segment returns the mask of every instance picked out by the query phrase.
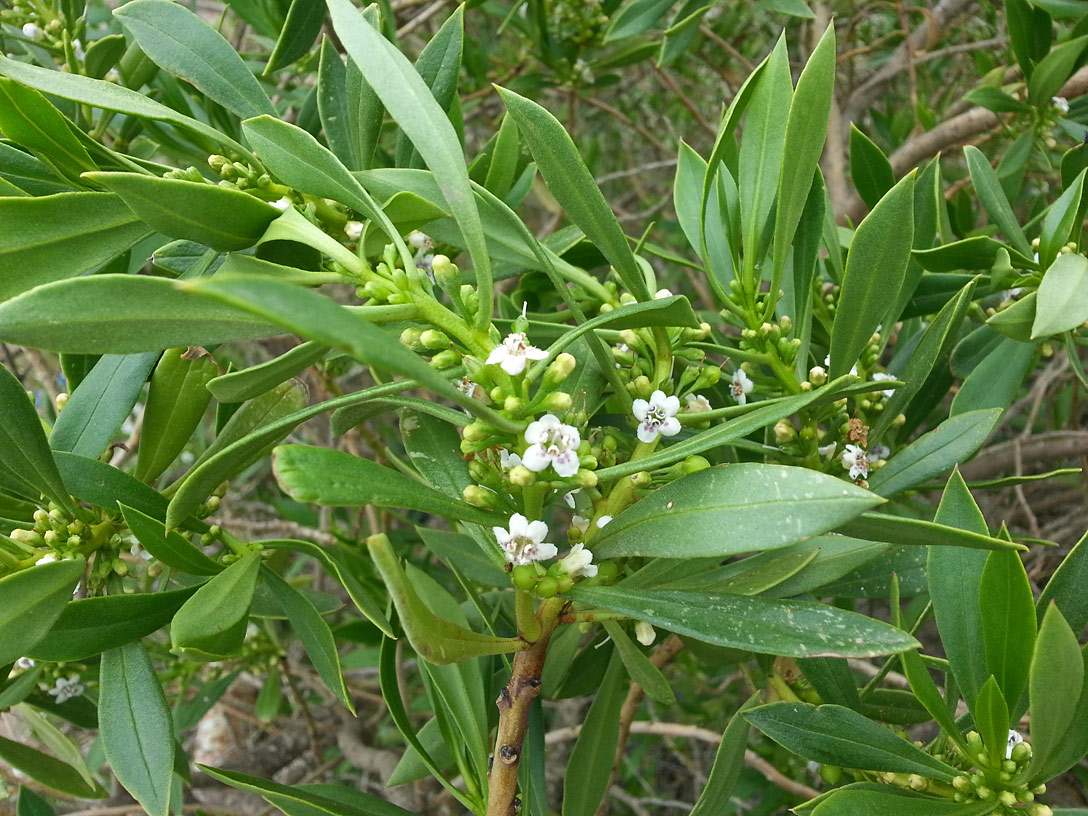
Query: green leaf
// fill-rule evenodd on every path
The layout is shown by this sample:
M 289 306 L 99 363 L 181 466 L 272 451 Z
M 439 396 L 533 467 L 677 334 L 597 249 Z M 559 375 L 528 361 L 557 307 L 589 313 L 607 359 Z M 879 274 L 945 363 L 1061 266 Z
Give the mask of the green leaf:
M 850 174 L 856 189 L 868 208 L 872 210 L 882 198 L 895 184 L 894 174 L 890 162 L 880 148 L 851 122 L 850 131 Z
M 1009 725 L 1010 717 L 1009 708 L 996 679 L 991 675 L 980 691 L 972 710 L 972 715 L 990 760 L 991 767 L 997 767 L 1005 759 L 1009 737 Z
M 1000 419 L 1003 411 L 998 408 L 968 412 L 951 417 L 895 454 L 883 468 L 874 472 L 869 480 L 869 489 L 881 496 L 889 497 L 902 491 L 926 482 L 946 472 L 956 465 L 970 459 L 981 447 Z
M 701 233 L 702 212 L 701 189 L 706 170 L 706 163 L 697 152 L 681 140 L 677 161 L 677 167 L 673 189 L 673 207 L 682 230 L 690 245 L 700 258 L 704 257 Z
M 796 231 L 807 202 L 826 136 L 833 94 L 836 60 L 836 46 L 834 26 L 829 24 L 799 77 L 790 106 L 783 151 L 790 161 L 783 164 L 778 184 L 778 197 L 773 240 L 773 262 L 770 292 L 777 293 L 786 261 L 792 250 Z
M 1082 213 L 1081 207 L 1085 176 L 1083 169 L 1075 180 L 1066 186 L 1065 192 L 1048 209 L 1041 228 L 1038 262 L 1041 268 L 1046 269 L 1058 258 L 1060 251 L 1070 239 L 1078 215 Z
M 303 645 L 315 669 L 328 689 L 354 714 L 355 710 L 345 684 L 334 638 L 328 625 L 309 600 L 272 571 L 266 568 L 261 571 L 263 582 L 271 591 L 282 608 Z
M 987 557 L 984 553 L 956 547 L 934 547 L 929 549 L 927 564 L 928 583 L 939 633 L 953 674 L 968 705 L 972 706 L 988 676 L 981 616 L 981 580 Z M 935 518 L 938 523 L 959 528 L 968 532 L 983 535 L 987 533 L 986 522 L 957 469 L 948 480 Z
M 460 449 L 460 435 L 454 426 L 419 411 L 406 410 L 401 414 L 400 430 L 406 453 L 415 468 L 433 488 L 455 499 L 460 499 L 465 488 L 474 483 Z
M 311 365 L 323 359 L 329 353 L 329 347 L 313 341 L 307 341 L 296 346 L 287 352 L 264 363 L 215 377 L 206 383 L 207 390 L 221 403 L 237 403 L 256 397 L 301 372 Z
M 1027 343 L 1032 339 L 1033 327 L 1037 317 L 1037 292 L 1033 291 L 1024 296 L 1008 307 L 988 318 L 986 323 L 994 329 L 1012 339 Z
M 1028 80 L 1027 87 L 1029 101 L 1037 107 L 1050 106 L 1052 97 L 1059 92 L 1062 86 L 1069 78 L 1080 59 L 1081 55 L 1088 44 L 1088 36 L 1081 36 L 1070 40 L 1054 48 L 1037 63 Z
M 16 812 L 16 816 L 55 816 L 55 812 L 48 802 L 30 789 L 25 786 L 20 786 Z
M 208 576 L 218 574 L 223 570 L 223 566 L 210 558 L 178 532 L 172 530 L 168 533 L 163 522 L 124 504 L 119 502 L 120 509 L 131 532 L 149 553 L 168 567 L 188 574 Z
M 1028 684 L 1029 667 L 1036 636 L 1036 617 L 1034 599 L 1025 569 L 1017 552 L 994 552 L 989 555 L 982 573 L 979 599 L 984 651 L 987 670 L 994 678 L 1003 695 L 1009 711 L 1014 711 Z
M 778 40 L 754 89 L 748 109 L 740 148 L 737 183 L 739 193 L 744 271 L 748 286 L 753 285 L 755 269 L 762 259 L 765 250 L 761 242 L 778 193 L 781 169 L 785 166 L 783 151 L 794 92 L 791 79 L 785 38 L 784 34 Z M 802 171 L 808 182 L 812 177 Z
M 690 816 L 718 816 L 723 802 L 729 801 L 740 776 L 743 766 L 750 728 L 743 715 L 758 699 L 758 695 L 753 695 L 731 718 L 723 733 L 707 782 L 689 815 Z
M 898 790 L 882 784 L 877 790 L 833 790 L 810 812 L 810 816 L 858 816 L 862 814 L 901 814 L 905 816 L 984 816 L 992 811 L 996 804 L 992 801 L 978 801 L 959 805 L 950 799 L 926 797 Z
M 83 174 L 85 178 L 100 184 L 120 197 L 143 222 L 156 231 L 175 239 L 191 240 L 222 252 L 245 249 L 256 244 L 273 220 L 281 215 L 281 211 L 261 199 L 241 191 L 212 184 L 124 172 L 95 172 Z M 137 4 L 158 0 L 133 0 Z
M 962 270 L 988 270 L 993 267 L 1000 250 L 1005 249 L 1019 266 L 1030 266 L 1032 262 L 1031 257 L 1024 257 L 1001 242 L 987 236 L 979 235 L 929 249 L 917 249 L 912 251 L 912 257 L 927 271 L 940 273 L 955 272 Z
M 534 102 L 511 91 L 499 88 L 499 93 L 509 113 L 517 124 L 519 132 L 532 153 L 549 190 L 572 221 L 599 250 L 616 270 L 628 291 L 641 301 L 650 300 L 649 287 L 623 231 L 566 130 L 548 111 Z
M 1035 344 L 1025 343 L 998 335 L 999 342 L 967 376 L 953 398 L 950 412 L 953 417 L 996 407 L 1003 413 L 1014 401 L 1025 378 L 1032 369 L 1036 358 L 1037 348 Z
M 1005 235 L 1016 251 L 1029 258 L 1033 256 L 1033 251 L 1023 232 L 1001 185 L 997 175 L 982 152 L 972 145 L 967 145 L 964 150 L 972 182 L 979 199 L 987 213 Z
M 750 709 L 743 714 L 746 720 L 782 746 L 811 761 L 865 770 L 917 774 L 950 782 L 958 770 L 931 756 L 910 742 L 864 716 L 847 708 L 835 705 L 815 706 L 799 702 L 779 702 Z
M 273 321 L 287 329 L 308 338 L 345 351 L 354 358 L 418 380 L 438 395 L 446 397 L 500 428 L 521 431 L 521 426 L 497 414 L 461 392 L 439 373 L 416 355 L 370 324 L 360 313 L 352 311 L 316 293 L 288 284 L 261 278 L 219 275 L 185 283 L 187 288 Z
M 70 601 L 47 635 L 36 645 L 27 651 L 27 656 L 35 659 L 61 662 L 85 660 L 106 651 L 126 645 L 153 633 L 169 623 L 177 611 L 195 591 L 196 587 L 158 592 L 95 597 Z
M 352 6 L 349 0 L 327 0 L 335 29 L 345 49 L 392 117 L 408 137 L 433 173 L 441 188 L 447 211 L 452 212 L 465 238 L 473 263 L 480 300 L 477 323 L 482 329 L 491 318 L 493 296 L 491 267 L 479 214 L 472 192 L 460 142 L 449 119 L 411 63 Z
M 609 43 L 645 32 L 654 26 L 677 0 L 629 0 L 612 15 L 610 24 L 605 33 L 604 42 Z
M 298 501 L 314 503 L 324 506 L 361 506 L 366 504 L 415 510 L 466 520 L 485 525 L 493 525 L 502 520 L 498 514 L 450 497 L 398 472 L 361 457 L 331 449 L 298 445 L 284 445 L 275 449 L 272 467 L 282 488 Z
M 114 775 L 150 816 L 168 816 L 174 757 L 173 724 L 163 691 L 144 647 L 138 642 L 102 654 L 100 675 L 100 730 L 104 752 Z
M 170 349 L 163 354 L 153 373 L 144 412 L 137 459 L 133 475 L 142 481 L 149 483 L 163 473 L 188 444 L 206 410 L 211 397 L 206 385 L 218 372 L 218 367 L 210 356 L 199 352 L 191 357 L 187 349 Z
M 166 513 L 167 500 L 154 489 L 140 482 L 127 473 L 98 460 L 59 451 L 55 455 L 58 468 L 73 496 L 81 500 L 113 512 L 119 502 L 123 502 L 159 519 Z
M 250 339 L 281 333 L 281 329 L 259 320 L 249 311 L 217 303 L 176 288 L 173 281 L 163 278 L 117 274 L 104 274 L 47 284 L 0 304 L 0 341 L 60 352 L 118 354 L 128 354 L 192 346 L 214 346 L 231 340 Z
M 940 726 L 944 733 L 951 737 L 966 753 L 968 748 L 947 704 L 919 654 L 913 651 L 907 651 L 900 654 L 902 665 L 912 691 L 933 718 Z
M 70 180 L 77 180 L 82 172 L 96 169 L 86 150 L 73 133 L 69 121 L 38 91 L 6 79 L 0 79 L 0 131 L 9 139 L 27 149 L 62 176 Z
M 1077 328 L 1088 319 L 1088 258 L 1081 254 L 1071 252 L 1060 255 L 1046 271 L 1038 290 L 1035 317 L 1031 332 L 1032 340 Z
M 570 755 L 563 780 L 562 816 L 593 816 L 606 792 L 619 734 L 619 716 L 625 695 L 624 681 L 625 675 L 623 661 L 614 653 L 583 722 L 581 730 Z
M 150 231 L 119 198 L 111 193 L 72 192 L 38 197 L 0 198 L 0 220 L 6 227 L 0 234 L 0 302 L 40 285 L 83 274 L 111 260 L 148 235 Z
M 1075 633 L 1080 632 L 1088 625 L 1088 593 L 1084 592 L 1084 587 L 1088 585 L 1088 534 L 1087 532 L 1065 557 L 1051 576 L 1041 594 L 1037 606 L 1037 617 L 1041 619 L 1052 600 Z
M 974 105 L 978 105 L 996 113 L 1025 113 L 1030 111 L 1031 107 L 1023 101 L 1017 99 L 999 88 L 991 86 L 981 86 L 972 90 L 965 95 L 964 100 Z
M 837 377 L 847 373 L 859 358 L 877 327 L 887 314 L 889 295 L 898 294 L 903 284 L 913 239 L 914 173 L 910 173 L 897 183 L 876 205 L 855 231 L 848 256 L 831 336 L 830 352 L 832 377 Z
M 47 634 L 64 612 L 75 588 L 83 576 L 87 564 L 83 558 L 73 560 L 52 562 L 29 568 L 0 578 L 0 628 L 4 633 L 0 646 L 0 665 L 7 665 L 28 654 Z
M 128 418 L 140 395 L 144 383 L 158 357 L 156 352 L 134 355 L 103 355 L 89 373 L 71 393 L 50 434 L 49 443 L 54 450 L 66 451 L 93 458 L 99 458 L 107 448 L 124 421 Z
M 671 687 L 659 668 L 637 647 L 620 624 L 614 621 L 602 621 L 602 625 L 612 640 L 630 678 L 641 687 L 650 698 L 665 705 L 675 705 L 676 699 Z
M 1030 669 L 1029 692 L 1030 696 L 1032 757 L 1027 772 L 1032 784 L 1051 778 L 1051 760 L 1060 753 L 1064 742 L 1071 738 L 1081 738 L 1085 722 L 1076 722 L 1075 715 L 1082 692 L 1085 667 L 1077 637 L 1055 604 L 1051 603 L 1044 615 L 1035 643 L 1035 647 Z
M 801 601 L 780 601 L 763 598 L 671 590 L 626 589 L 621 587 L 575 587 L 566 594 L 576 601 L 602 607 L 711 644 L 761 653 L 798 657 L 821 656 L 870 656 L 900 652 L 918 646 L 913 638 L 892 626 L 860 615 L 817 603 Z
M 4 367 L 0 365 L 0 416 L 4 417 L 0 425 L 0 468 L 27 490 L 29 498 L 36 499 L 39 492 L 68 510 L 72 510 L 73 504 L 49 446 L 40 420 L 22 384 Z M 8 661 L 0 660 L 0 666 Z
M 107 798 L 108 794 L 99 784 L 89 785 L 73 767 L 53 757 L 22 744 L 0 737 L 0 759 L 49 789 L 77 798 L 102 799 Z
M 257 794 L 289 816 L 315 816 L 322 813 L 331 816 L 413 816 L 409 812 L 386 801 L 358 791 L 350 791 L 350 804 L 306 789 L 315 788 L 322 790 L 330 786 L 304 786 L 290 787 L 239 772 L 200 765 L 202 771 L 213 778 L 237 789 Z
M 199 588 L 195 594 L 185 603 L 174 617 L 170 632 L 172 651 L 179 655 L 216 660 L 230 655 L 241 646 L 261 559 L 260 552 L 252 552 L 232 564 Z
M 185 7 L 165 0 L 135 0 L 114 11 L 114 16 L 153 62 L 171 74 L 188 81 L 207 96 L 241 118 L 246 118 L 263 114 L 275 114 L 275 110 L 265 93 L 236 50 L 216 31 Z
M 442 665 L 474 657 L 521 651 L 531 645 L 520 638 L 501 638 L 480 634 L 434 614 L 421 600 L 402 569 L 386 535 L 380 534 L 367 539 L 368 549 L 390 592 L 406 636 L 413 648 L 423 659 L 435 664 Z
M 862 512 L 881 504 L 881 498 L 842 480 L 802 468 L 745 463 L 702 470 L 655 491 L 619 515 L 593 539 L 593 550 L 598 557 L 641 556 L 687 557 L 728 555 L 787 546 L 807 537 L 834 529 Z M 722 536 L 722 529 L 733 529 L 744 534 Z
M 323 4 L 312 0 L 292 0 L 284 23 L 274 49 L 263 72 L 266 75 L 290 65 L 309 52 L 320 33 L 325 19 L 326 10 Z

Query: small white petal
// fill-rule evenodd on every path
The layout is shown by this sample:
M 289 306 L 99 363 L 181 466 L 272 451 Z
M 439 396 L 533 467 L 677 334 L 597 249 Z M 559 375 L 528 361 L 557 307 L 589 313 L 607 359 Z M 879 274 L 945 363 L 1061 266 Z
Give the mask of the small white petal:
M 666 414 L 670 417 L 674 416 L 679 412 L 680 406 L 679 398 L 673 395 L 666 398 L 663 402 L 663 406 Z
M 501 362 L 507 357 L 507 351 L 505 347 L 500 345 L 491 350 L 488 357 L 485 362 L 486 365 L 493 365 Z
M 519 375 L 525 370 L 527 363 L 526 357 L 523 355 L 518 356 L 512 355 L 507 355 L 500 363 L 501 368 L 507 373 L 513 376 Z
M 645 420 L 650 407 L 649 403 L 643 399 L 635 399 L 632 404 L 632 411 L 636 420 L 641 421 Z
M 596 525 L 598 528 L 602 528 L 608 524 L 613 518 L 611 515 L 603 515 L 597 520 Z
M 573 490 L 563 494 L 562 499 L 567 506 L 572 509 L 576 507 L 575 501 L 574 494 L 580 491 L 578 490 Z
M 680 432 L 681 426 L 679 420 L 674 417 L 669 417 L 662 422 L 658 429 L 661 434 L 668 437 L 674 436 Z
M 578 458 L 576 452 L 572 451 L 564 451 L 554 456 L 551 461 L 556 474 L 563 478 L 569 478 L 575 475 L 579 468 Z
M 532 472 L 540 472 L 546 469 L 551 464 L 552 459 L 540 444 L 534 444 L 529 447 L 522 458 L 522 464 Z
M 525 354 L 528 359 L 535 360 L 540 360 L 545 359 L 549 356 L 548 351 L 531 346 L 528 346 L 525 351 Z
M 536 520 L 529 523 L 527 529 L 528 537 L 538 543 L 542 542 L 548 536 L 548 528 L 546 523 L 540 520 Z
M 658 438 L 658 429 L 656 425 L 651 425 L 647 423 L 643 423 L 638 426 L 637 433 L 638 439 L 644 443 L 651 443 Z

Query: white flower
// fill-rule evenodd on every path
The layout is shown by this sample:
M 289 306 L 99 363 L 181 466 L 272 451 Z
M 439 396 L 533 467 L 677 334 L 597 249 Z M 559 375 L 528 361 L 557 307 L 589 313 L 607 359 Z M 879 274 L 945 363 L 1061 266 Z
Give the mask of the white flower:
M 832 442 L 825 445 L 817 447 L 817 451 L 820 456 L 824 458 L 830 459 L 834 453 L 837 446 L 837 442 Z
M 738 368 L 734 374 L 732 379 L 731 392 L 738 405 L 745 405 L 747 401 L 747 395 L 753 391 L 754 385 L 744 370 Z
M 79 696 L 83 694 L 84 688 L 78 676 L 69 678 L 57 677 L 55 688 L 47 690 L 47 693 L 55 697 L 58 704 L 64 703 L 68 700 Z
M 663 288 L 658 290 L 655 294 L 655 299 L 663 299 L 668 298 L 673 296 L 673 293 L 667 289 Z
M 584 535 L 584 534 L 588 528 L 589 522 L 589 518 L 576 514 L 572 516 L 571 525 L 572 528 L 576 529 Z
M 886 459 L 891 455 L 891 450 L 887 445 L 879 444 L 872 447 L 869 453 L 870 461 L 873 462 Z
M 500 466 L 504 471 L 508 471 L 522 464 L 522 460 L 520 456 L 505 449 L 500 449 Z
M 842 455 L 842 463 L 843 467 L 849 470 L 850 478 L 855 480 L 867 478 L 870 466 L 870 459 L 864 448 L 857 445 L 847 444 Z
M 56 555 L 52 553 L 50 553 L 38 559 L 35 563 L 35 565 L 42 565 L 58 561 Z
M 504 371 L 511 375 L 521 374 L 525 369 L 528 361 L 545 359 L 548 355 L 546 351 L 529 345 L 525 332 L 515 332 L 508 335 L 501 344 L 493 349 L 486 360 L 487 365 L 499 364 Z
M 675 395 L 667 397 L 661 390 L 655 390 L 652 394 L 650 400 L 637 399 L 633 401 L 633 415 L 639 423 L 637 435 L 641 442 L 650 443 L 656 440 L 659 434 L 666 436 L 675 436 L 681 429 L 680 422 L 675 417 L 679 410 L 679 400 Z
M 850 369 L 850 374 L 853 376 L 858 376 L 858 372 L 856 364 Z M 824 365 L 830 368 L 831 366 L 830 355 L 826 355 L 824 362 Z
M 894 375 L 882 372 L 877 372 L 872 375 L 872 380 L 878 382 L 895 380 L 897 379 Z M 893 397 L 896 389 L 887 389 L 882 391 L 882 394 L 887 398 Z
M 571 578 L 576 579 L 580 577 L 595 577 L 598 572 L 598 567 L 592 563 L 593 555 L 591 551 L 585 548 L 582 542 L 574 545 L 570 551 L 560 562 L 560 569 L 566 572 Z
M 21 669 L 25 670 L 35 667 L 35 662 L 32 658 L 24 657 L 20 657 L 16 662 L 16 666 Z
M 559 419 L 550 413 L 539 420 L 532 422 L 525 431 L 525 439 L 531 446 L 525 451 L 522 462 L 531 471 L 540 472 L 552 466 L 556 474 L 565 479 L 575 475 L 579 467 L 577 449 L 581 441 L 579 432 L 575 427 L 561 423 Z
M 148 561 L 153 560 L 153 556 L 138 542 L 132 544 L 129 551 L 131 556 L 135 558 L 140 558 Z
M 641 644 L 645 646 L 651 646 L 656 637 L 656 633 L 652 625 L 644 621 L 637 621 L 634 628 L 636 640 Z
M 1062 113 L 1069 113 L 1069 103 L 1065 98 L 1058 96 L 1054 96 L 1051 101 L 1054 107 Z
M 358 221 L 347 221 L 344 226 L 344 232 L 348 239 L 355 241 L 359 240 L 363 231 L 363 223 Z
M 510 517 L 509 530 L 499 527 L 493 527 L 493 532 L 500 547 L 504 552 L 508 561 L 516 566 L 556 557 L 558 551 L 555 545 L 544 541 L 548 533 L 548 526 L 542 521 L 530 521 L 522 514 L 515 514 Z
M 1011 759 L 1013 750 L 1016 745 L 1023 742 L 1024 740 L 1023 736 L 1018 732 L 1014 730 L 1010 730 L 1008 735 L 1006 755 L 1006 759 Z
M 686 403 L 685 410 L 689 413 L 699 413 L 712 410 L 711 404 L 705 396 L 693 394 L 686 395 Z
M 574 509 L 576 506 L 575 497 L 575 493 L 580 492 L 579 489 L 575 489 L 566 493 L 561 497 L 563 501 L 569 508 Z
M 596 525 L 599 529 L 604 527 L 614 518 L 610 515 L 603 515 L 597 520 Z
M 30 40 L 37 41 L 42 39 L 44 35 L 43 31 L 39 26 L 32 22 L 28 22 L 22 26 L 22 32 L 23 36 Z
M 289 197 L 285 196 L 274 202 L 270 202 L 272 206 L 282 211 L 285 211 L 293 206 L 292 200 Z

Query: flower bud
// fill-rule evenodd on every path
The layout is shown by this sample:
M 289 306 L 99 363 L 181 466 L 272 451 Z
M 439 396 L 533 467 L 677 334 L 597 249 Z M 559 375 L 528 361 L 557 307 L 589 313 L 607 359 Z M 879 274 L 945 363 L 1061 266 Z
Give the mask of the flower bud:
M 530 590 L 537 584 L 538 580 L 535 567 L 532 563 L 514 566 L 511 572 L 511 577 L 514 585 L 523 590 Z
M 1030 743 L 1026 742 L 1020 742 L 1013 747 L 1010 758 L 1014 762 L 1019 764 L 1024 762 L 1030 758 L 1032 754 L 1032 749 Z
M 559 584 L 556 578 L 550 576 L 546 576 L 535 584 L 535 591 L 538 597 L 545 598 L 555 597 L 559 591 Z
M 432 350 L 447 349 L 450 345 L 450 341 L 447 335 L 443 332 L 432 329 L 426 329 L 420 335 L 419 340 L 425 348 Z
M 597 475 L 594 471 L 581 468 L 577 471 L 575 478 L 577 483 L 580 488 L 586 489 L 595 487 L 598 483 L 598 479 Z
M 636 640 L 644 646 L 651 646 L 656 638 L 656 633 L 653 627 L 650 623 L 643 621 L 636 621 L 634 629 Z
M 56 410 L 58 414 L 63 410 L 69 399 L 69 394 L 62 392 L 57 395 L 55 402 Z
M 815 386 L 820 386 L 827 382 L 827 371 L 821 366 L 814 366 L 809 370 L 808 380 Z
M 511 395 L 506 397 L 503 402 L 503 410 L 513 415 L 521 414 L 526 408 L 525 402 L 519 397 Z
M 490 425 L 478 420 L 472 422 L 463 429 L 462 433 L 465 440 L 472 441 L 483 441 L 495 433 L 495 429 Z
M 696 381 L 694 386 L 694 390 L 700 390 L 710 386 L 716 385 L 719 381 L 721 376 L 721 372 L 719 368 L 715 366 L 705 366 L 700 369 L 699 376 Z
M 629 477 L 634 487 L 643 489 L 652 486 L 652 479 L 651 474 L 647 471 L 640 471 L 633 474 Z
M 711 464 L 704 457 L 697 455 L 693 455 L 686 458 L 682 464 L 682 471 L 686 474 L 691 474 L 709 468 Z
M 780 420 L 774 427 L 775 438 L 779 445 L 785 444 L 793 440 L 797 437 L 797 433 L 792 423 L 786 420 Z
M 973 786 L 968 778 L 962 775 L 956 775 L 952 781 L 952 786 L 958 791 L 965 792 L 969 792 L 973 790 Z
M 1031 811 L 1030 809 L 1031 816 L 1053 816 L 1053 810 L 1048 806 L 1044 804 L 1037 804 L 1032 806 Z
M 550 394 L 546 397 L 542 404 L 543 408 L 550 413 L 560 414 L 569 411 L 572 405 L 572 398 L 570 394 L 565 392 L 558 391 Z
M 652 386 L 648 377 L 644 375 L 641 375 L 633 381 L 634 390 L 636 394 L 643 398 L 647 398 L 651 395 Z
M 923 791 L 928 789 L 929 783 L 925 777 L 917 774 L 911 774 L 908 778 L 908 785 L 912 790 L 919 791 Z
M 466 502 L 475 506 L 496 508 L 499 504 L 497 494 L 478 485 L 469 485 L 464 488 L 463 496 Z
M 560 384 L 566 380 L 575 369 L 577 364 L 576 358 L 567 352 L 563 352 L 557 356 L 555 360 L 550 363 L 545 372 L 542 387 L 547 388 Z
M 430 361 L 430 367 L 440 370 L 443 370 L 455 367 L 461 362 L 461 358 L 458 352 L 452 348 L 448 348 L 435 354 Z
M 509 471 L 508 477 L 511 484 L 521 487 L 526 487 L 535 483 L 536 475 L 523 465 L 517 465 Z

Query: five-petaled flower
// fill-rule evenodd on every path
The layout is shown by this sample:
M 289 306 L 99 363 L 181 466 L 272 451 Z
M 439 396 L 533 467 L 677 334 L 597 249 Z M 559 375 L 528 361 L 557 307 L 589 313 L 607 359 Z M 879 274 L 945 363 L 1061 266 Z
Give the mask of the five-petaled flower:
M 870 465 L 870 459 L 865 449 L 857 445 L 851 444 L 847 444 L 842 455 L 842 463 L 843 467 L 849 470 L 850 478 L 855 480 L 867 478 L 869 473 Z
M 565 572 L 573 579 L 583 577 L 595 577 L 598 572 L 598 567 L 592 563 L 593 555 L 591 551 L 585 548 L 583 543 L 576 543 L 568 553 L 560 562 L 560 569 Z
M 63 703 L 70 699 L 77 697 L 83 694 L 84 688 L 78 676 L 69 678 L 58 677 L 54 688 L 49 689 L 47 693 L 55 697 L 58 704 Z
M 508 562 L 516 566 L 553 558 L 557 555 L 558 551 L 555 545 L 544 541 L 548 534 L 548 526 L 542 521 L 529 521 L 523 514 L 517 513 L 510 517 L 509 528 L 493 527 L 493 533 Z
M 734 374 L 732 379 L 731 392 L 738 405 L 745 405 L 747 401 L 747 395 L 753 391 L 754 385 L 743 369 L 738 368 Z
M 579 466 L 577 449 L 581 441 L 579 432 L 575 427 L 561 423 L 557 417 L 548 413 L 539 420 L 530 423 L 524 434 L 525 439 L 530 445 L 522 457 L 522 464 L 533 472 L 542 472 L 551 465 L 558 476 L 568 478 L 577 474 Z
M 650 443 L 656 440 L 659 434 L 666 436 L 673 436 L 681 430 L 680 422 L 675 417 L 680 408 L 679 399 L 675 395 L 666 397 L 663 391 L 655 390 L 648 401 L 641 399 L 634 400 L 632 407 L 634 416 L 639 423 L 637 435 L 641 442 Z
M 529 344 L 527 336 L 524 332 L 514 332 L 506 336 L 503 342 L 492 350 L 486 361 L 487 365 L 498 364 L 506 372 L 511 375 L 521 374 L 525 369 L 529 360 L 539 360 L 544 359 L 548 356 L 547 352 Z

